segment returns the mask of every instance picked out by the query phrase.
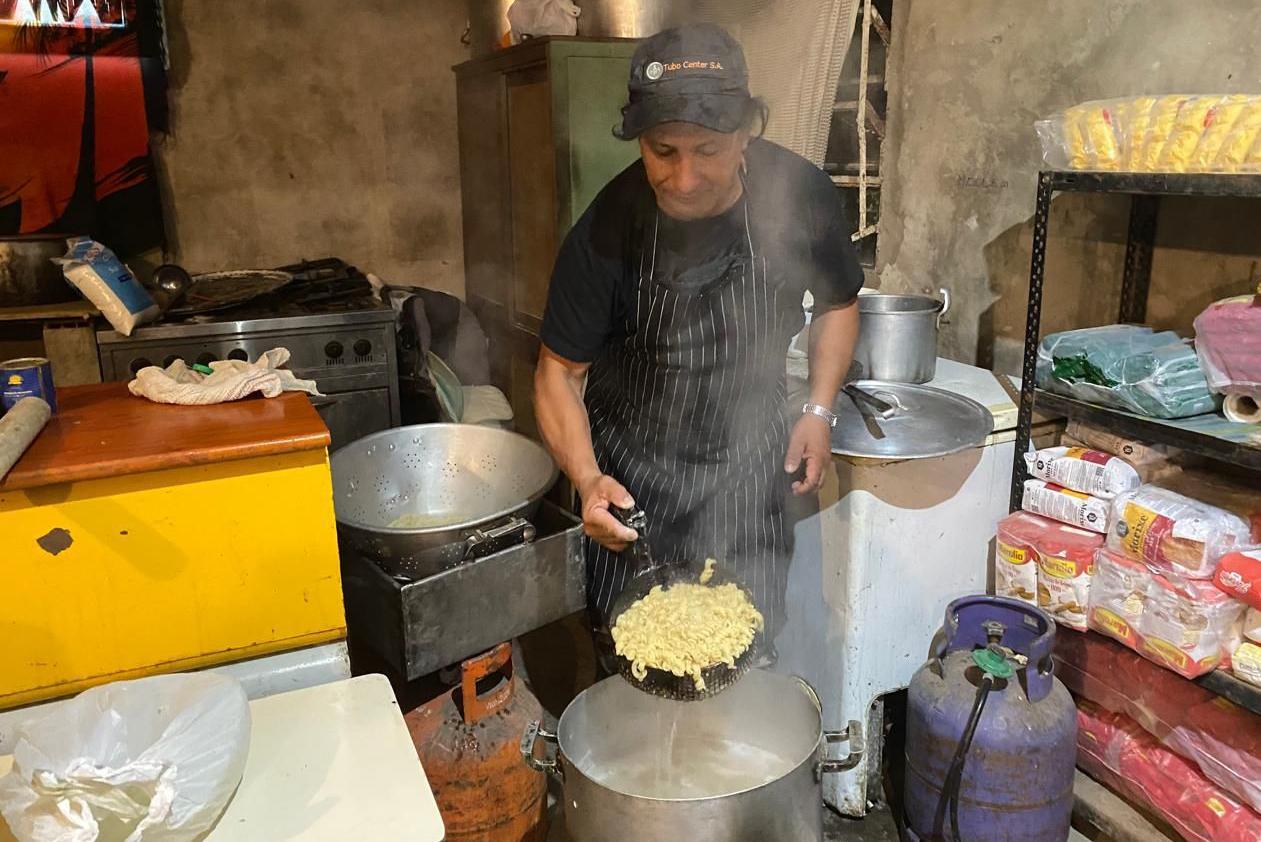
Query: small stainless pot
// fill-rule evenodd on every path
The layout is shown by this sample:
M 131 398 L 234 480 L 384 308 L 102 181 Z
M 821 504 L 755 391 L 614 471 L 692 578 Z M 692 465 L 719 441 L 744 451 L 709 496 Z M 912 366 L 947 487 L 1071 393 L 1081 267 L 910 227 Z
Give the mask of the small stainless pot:
M 935 374 L 939 325 L 951 306 L 948 290 L 940 289 L 941 299 L 925 295 L 880 293 L 860 295 L 858 300 L 861 320 L 859 340 L 855 348 L 854 360 L 861 368 L 861 379 L 920 384 L 930 381 Z

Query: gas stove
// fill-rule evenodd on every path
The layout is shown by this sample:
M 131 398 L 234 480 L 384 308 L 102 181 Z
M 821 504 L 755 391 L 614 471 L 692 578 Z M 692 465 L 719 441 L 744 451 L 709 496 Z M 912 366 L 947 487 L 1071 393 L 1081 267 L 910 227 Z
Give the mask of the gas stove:
M 222 311 L 191 315 L 138 328 L 128 337 L 111 330 L 98 331 L 97 340 L 103 378 L 107 381 L 128 380 L 140 369 L 151 365 L 168 366 L 177 359 L 204 364 L 221 359 L 254 360 L 271 348 L 286 347 L 292 355 L 287 366 L 300 377 L 314 379 L 325 397 L 313 399 L 330 430 L 334 449 L 370 433 L 400 424 L 400 413 L 394 310 L 374 297 L 369 282 L 357 269 L 335 258 L 328 258 L 279 268 L 294 275 L 294 280 L 279 291 Z

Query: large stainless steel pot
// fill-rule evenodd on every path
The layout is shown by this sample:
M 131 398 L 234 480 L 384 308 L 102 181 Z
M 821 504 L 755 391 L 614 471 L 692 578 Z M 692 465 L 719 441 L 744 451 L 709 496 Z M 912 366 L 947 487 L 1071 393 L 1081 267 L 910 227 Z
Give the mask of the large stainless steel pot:
M 529 765 L 552 773 L 563 783 L 566 829 L 573 842 L 658 842 L 666 838 L 694 842 L 817 842 L 822 839 L 820 775 L 855 767 L 862 747 L 851 744 L 851 755 L 843 760 L 822 760 L 824 743 L 848 739 L 844 733 L 823 733 L 817 696 L 802 680 L 755 669 L 723 693 L 703 701 L 673 702 L 642 693 L 619 677 L 608 678 L 581 693 L 563 712 L 555 735 L 532 723 L 523 737 L 521 751 Z M 539 740 L 558 746 L 554 757 L 535 751 Z M 859 733 L 855 722 L 850 733 Z
M 66 237 L 57 236 L 8 239 L 0 238 L 0 306 L 22 306 L 60 303 L 75 300 L 80 296 L 64 278 L 61 267 L 52 262 L 52 258 L 60 257 L 66 252 Z
M 680 13 L 692 4 L 668 0 L 573 0 L 582 11 L 578 19 L 578 34 L 583 37 L 611 37 L 642 38 L 682 22 L 684 16 Z
M 413 580 L 433 574 L 482 550 L 492 550 L 510 534 L 534 537 L 527 521 L 558 476 L 556 465 L 542 446 L 521 435 L 496 428 L 459 424 L 427 424 L 396 428 L 369 435 L 336 451 L 331 459 L 336 517 L 341 537 L 354 550 Z M 412 523 L 393 525 L 405 516 L 413 516 Z
M 861 367 L 863 379 L 919 384 L 930 381 L 935 374 L 939 325 L 950 306 L 950 294 L 942 288 L 942 300 L 926 295 L 900 294 L 867 294 L 859 296 L 860 333 L 853 360 Z

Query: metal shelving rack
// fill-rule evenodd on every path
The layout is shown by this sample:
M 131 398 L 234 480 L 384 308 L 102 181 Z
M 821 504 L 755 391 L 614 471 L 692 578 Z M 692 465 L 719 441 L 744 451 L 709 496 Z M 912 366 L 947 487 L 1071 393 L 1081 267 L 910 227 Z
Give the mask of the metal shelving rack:
M 1027 452 L 1031 438 L 1035 404 L 1052 413 L 1108 426 L 1110 430 L 1155 444 L 1163 444 L 1261 475 L 1261 445 L 1233 428 L 1238 427 L 1212 417 L 1171 421 L 1147 418 L 1074 400 L 1035 388 L 1037 352 L 1041 336 L 1041 319 L 1049 214 L 1053 196 L 1059 192 L 1130 194 L 1131 204 L 1118 319 L 1118 323 L 1140 323 L 1145 321 L 1155 238 L 1161 202 L 1165 196 L 1261 198 L 1261 175 L 1223 174 L 1162 174 L 1044 171 L 1039 174 L 1033 229 L 1033 242 L 1021 388 L 1011 491 L 1011 511 L 1019 510 L 1026 473 L 1020 454 Z M 1199 684 L 1257 713 L 1261 713 L 1261 689 L 1221 672 L 1213 672 L 1199 679 Z

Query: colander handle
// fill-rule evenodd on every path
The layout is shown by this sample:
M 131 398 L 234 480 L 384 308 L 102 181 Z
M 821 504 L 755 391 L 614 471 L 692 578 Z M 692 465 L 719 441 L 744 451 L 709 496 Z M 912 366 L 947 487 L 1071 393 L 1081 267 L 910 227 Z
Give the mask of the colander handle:
M 512 642 L 503 642 L 484 654 L 467 659 L 461 663 L 461 695 L 464 721 L 471 725 L 503 708 L 511 699 L 515 690 L 515 681 L 512 668 Z M 499 672 L 505 679 L 486 693 L 478 695 L 477 682 Z
M 558 761 L 559 747 L 557 735 L 543 728 L 539 721 L 532 721 L 526 728 L 520 744 L 520 751 L 526 765 L 535 770 L 543 772 L 563 783 L 564 776 L 562 767 Z M 546 748 L 541 757 L 535 755 L 535 746 L 539 740 L 543 741 L 546 746 L 553 746 L 556 750 L 549 755 Z
M 536 537 L 535 527 L 527 520 L 514 516 L 509 517 L 491 528 L 475 530 L 465 541 L 464 561 L 471 560 L 484 557 L 520 543 L 531 543 Z

